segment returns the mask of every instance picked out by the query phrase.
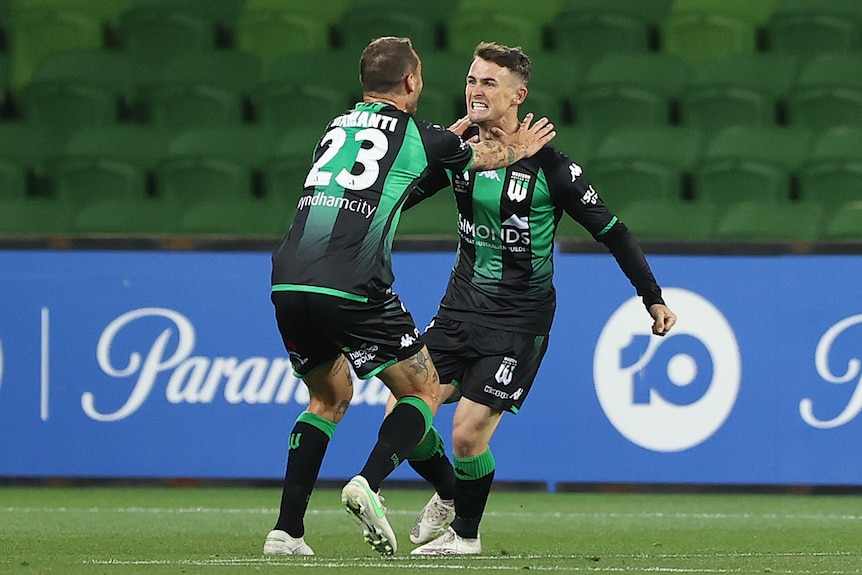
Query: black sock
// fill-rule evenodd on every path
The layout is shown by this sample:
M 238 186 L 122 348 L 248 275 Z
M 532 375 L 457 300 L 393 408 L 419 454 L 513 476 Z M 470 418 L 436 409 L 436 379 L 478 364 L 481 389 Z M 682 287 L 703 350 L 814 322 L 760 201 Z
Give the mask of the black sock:
M 483 515 L 495 472 L 491 473 L 479 479 L 471 480 L 456 479 L 456 488 L 457 496 L 455 500 L 456 516 L 451 525 L 457 534 L 464 538 L 478 538 L 479 525 Z
M 436 454 L 430 458 L 420 461 L 409 460 L 409 464 L 420 476 L 431 484 L 441 499 L 447 500 L 451 500 L 455 498 L 456 486 L 456 480 L 451 463 L 445 454 Z
M 454 499 L 455 493 L 455 476 L 451 463 L 445 454 L 442 438 L 436 428 L 432 426 L 419 444 L 408 457 L 410 466 L 424 479 L 432 485 L 440 498 L 448 500 Z
M 479 524 L 483 515 L 495 473 L 495 462 L 490 448 L 480 455 L 468 458 L 455 458 L 456 491 L 455 504 L 456 517 L 451 525 L 454 531 L 463 538 L 474 538 L 478 537 Z
M 274 528 L 287 532 L 292 537 L 298 538 L 304 536 L 304 518 L 310 497 L 320 469 L 329 441 L 336 424 L 305 411 L 297 420 L 290 436 L 288 458 L 278 519 Z
M 378 434 L 378 440 L 360 474 L 365 478 L 373 491 L 378 491 L 381 483 L 414 449 L 425 434 L 430 424 L 431 411 L 424 402 L 414 397 L 407 397 L 401 399 L 383 421 Z

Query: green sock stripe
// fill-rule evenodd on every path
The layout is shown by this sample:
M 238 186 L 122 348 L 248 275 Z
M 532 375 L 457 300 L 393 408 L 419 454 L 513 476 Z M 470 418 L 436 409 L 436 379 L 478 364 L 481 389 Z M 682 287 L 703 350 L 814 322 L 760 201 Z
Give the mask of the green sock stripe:
M 459 478 L 469 480 L 475 480 L 487 476 L 495 470 L 495 461 L 489 447 L 486 451 L 479 455 L 464 459 L 456 457 L 454 459 L 456 474 Z
M 315 414 L 305 411 L 299 415 L 296 421 L 306 423 L 318 429 L 328 436 L 330 440 L 335 432 L 336 425 L 335 423 Z
M 425 423 L 424 433 L 427 434 L 432 425 L 433 415 L 429 406 L 424 401 L 417 397 L 413 396 L 405 396 L 396 402 L 396 407 L 400 404 L 408 404 L 418 409 L 423 416 Z
M 423 439 L 409 455 L 407 459 L 413 461 L 425 461 L 438 454 L 444 454 L 444 448 L 442 439 L 435 427 L 432 426 Z

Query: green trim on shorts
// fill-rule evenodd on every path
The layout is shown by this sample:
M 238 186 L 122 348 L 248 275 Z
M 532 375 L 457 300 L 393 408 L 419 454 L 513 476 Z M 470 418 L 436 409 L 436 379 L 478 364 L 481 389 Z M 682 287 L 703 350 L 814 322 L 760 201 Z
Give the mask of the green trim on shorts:
M 276 284 L 272 286 L 272 292 L 291 291 L 307 292 L 333 296 L 353 301 L 368 303 L 368 297 L 354 294 L 331 288 L 293 284 Z
M 430 459 L 436 455 L 441 455 L 445 454 L 443 441 L 436 428 L 432 426 L 425 435 L 423 439 L 406 458 L 411 461 L 424 461 Z
M 453 380 L 447 384 L 449 384 L 456 388 L 459 391 L 445 400 L 442 404 L 450 404 L 457 403 L 461 399 L 460 388 L 460 384 L 459 380 Z
M 476 480 L 486 476 L 495 471 L 495 460 L 489 447 L 486 451 L 479 455 L 468 458 L 463 458 L 454 457 L 454 471 L 457 478 L 464 480 Z
M 401 361 L 397 359 L 393 359 L 374 369 L 365 375 L 356 375 L 362 379 L 369 379 L 375 376 L 385 369 Z
M 424 435 L 428 433 L 432 426 L 433 416 L 431 409 L 422 399 L 414 396 L 405 396 L 398 400 L 395 405 L 396 408 L 400 404 L 408 404 L 419 410 L 423 417 L 425 424 L 425 428 L 423 434 Z
M 297 418 L 296 422 L 303 422 L 316 428 L 323 432 L 331 440 L 336 428 L 336 423 L 333 422 L 320 416 L 304 410 Z

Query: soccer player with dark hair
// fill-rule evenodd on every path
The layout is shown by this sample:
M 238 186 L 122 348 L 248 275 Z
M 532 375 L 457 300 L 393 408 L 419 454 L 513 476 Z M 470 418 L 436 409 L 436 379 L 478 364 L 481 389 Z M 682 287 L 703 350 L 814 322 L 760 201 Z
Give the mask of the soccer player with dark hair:
M 397 401 L 379 428 L 378 439 L 362 470 L 343 487 L 342 502 L 361 524 L 366 541 L 382 555 L 394 554 L 397 544 L 378 493 L 380 484 L 425 436 L 438 405 L 440 389 L 437 373 L 410 315 L 392 289 L 391 246 L 403 204 L 421 178 L 432 170 L 485 170 L 504 166 L 534 153 L 554 137 L 553 126 L 543 118 L 531 126 L 528 119 L 508 134 L 496 133 L 498 140 L 467 144 L 451 131 L 416 120 L 413 116 L 423 85 L 421 61 L 408 38 L 384 37 L 370 42 L 359 59 L 364 100 L 330 122 L 317 145 L 292 225 L 272 255 L 272 298 L 279 330 L 295 370 L 309 389 L 310 404 L 297 419 L 291 433 L 279 516 L 264 545 L 264 554 L 314 554 L 304 539 L 304 515 L 330 438 L 347 410 L 353 392 L 350 365 L 360 378 L 380 377 Z
M 610 212 L 579 166 L 549 144 L 533 156 L 503 168 L 476 173 L 447 168 L 436 169 L 409 200 L 407 207 L 452 184 L 459 216 L 459 243 L 456 262 L 437 313 L 423 337 L 440 376 L 443 401 L 456 401 L 452 437 L 455 469 L 444 453 L 442 440 L 434 427 L 409 457 L 410 465 L 437 490 L 417 519 L 409 537 L 418 545 L 413 554 L 480 554 L 479 528 L 497 466 L 488 445 L 505 412 L 517 413 L 528 394 L 545 353 L 555 310 L 555 289 L 553 285 L 553 244 L 557 222 L 566 215 L 575 219 L 611 252 L 640 297 L 653 321 L 652 333 L 664 337 L 677 320 L 665 303 L 640 246 L 624 224 Z M 476 49 L 466 79 L 465 94 L 469 120 L 478 128 L 478 141 L 493 139 L 498 130 L 510 132 L 519 128 L 519 107 L 527 97 L 531 62 L 521 49 L 483 42 Z

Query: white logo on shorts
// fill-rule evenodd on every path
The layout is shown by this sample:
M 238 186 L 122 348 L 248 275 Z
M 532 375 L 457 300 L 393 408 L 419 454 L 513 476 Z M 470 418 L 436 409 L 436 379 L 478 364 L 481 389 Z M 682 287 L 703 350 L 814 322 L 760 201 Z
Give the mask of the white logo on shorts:
M 506 386 L 510 384 L 513 378 L 513 373 L 517 365 L 517 359 L 510 357 L 504 357 L 504 358 L 495 375 L 495 380 L 499 383 Z
M 682 451 L 698 445 L 713 435 L 722 425 L 734 407 L 740 385 L 741 363 L 738 346 L 733 330 L 721 312 L 707 300 L 692 291 L 671 288 L 664 290 L 665 297 L 680 319 L 674 329 L 665 339 L 651 335 L 640 298 L 634 297 L 625 302 L 608 320 L 598 340 L 594 357 L 594 382 L 599 401 L 607 417 L 617 430 L 630 441 L 642 447 L 659 452 Z

